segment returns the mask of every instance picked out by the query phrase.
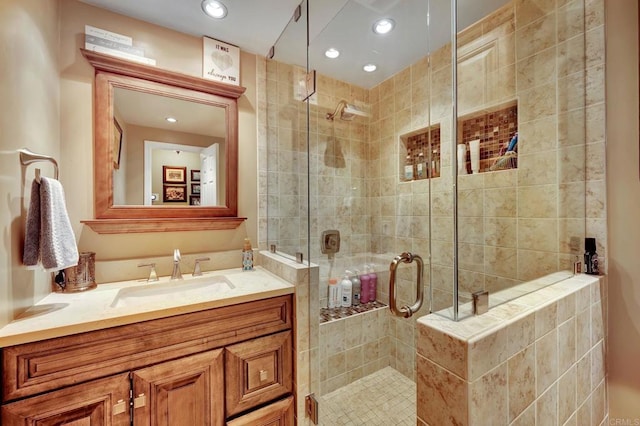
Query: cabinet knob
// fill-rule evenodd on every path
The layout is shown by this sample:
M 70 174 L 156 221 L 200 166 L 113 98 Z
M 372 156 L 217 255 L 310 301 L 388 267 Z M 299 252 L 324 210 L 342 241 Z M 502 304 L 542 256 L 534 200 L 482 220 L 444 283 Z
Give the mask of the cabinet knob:
M 268 371 L 263 369 L 259 371 L 259 377 L 261 382 L 263 382 L 267 380 L 268 378 Z
M 146 397 L 144 393 L 142 393 L 137 396 L 139 397 L 134 398 L 134 410 L 135 408 L 144 407 L 146 404 Z
M 112 413 L 114 416 L 125 412 L 127 404 L 126 403 L 123 399 L 121 399 L 117 401 L 117 402 L 113 407 Z

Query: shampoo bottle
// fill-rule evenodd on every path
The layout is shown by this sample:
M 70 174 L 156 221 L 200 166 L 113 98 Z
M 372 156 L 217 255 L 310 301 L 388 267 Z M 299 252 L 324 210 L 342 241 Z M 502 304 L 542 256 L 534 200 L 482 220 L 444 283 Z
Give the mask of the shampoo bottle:
M 242 253 L 242 271 L 248 271 L 253 270 L 253 251 L 251 245 L 250 239 L 245 237 Z
M 596 238 L 585 238 L 585 247 L 584 262 L 585 268 L 584 272 L 587 274 L 598 275 L 599 273 L 598 260 L 598 255 L 596 251 Z
M 410 154 L 408 154 L 405 159 L 404 170 L 404 180 L 407 181 L 412 181 L 414 178 L 414 166 Z
M 358 270 L 355 270 L 355 272 L 351 277 L 350 279 L 352 283 L 352 295 L 353 293 L 352 301 L 352 305 L 355 306 L 360 304 L 361 302 L 361 281 L 358 276 Z
M 370 277 L 368 272 L 368 268 L 365 264 L 365 272 L 360 277 L 361 285 L 361 289 L 360 302 L 363 304 L 370 302 L 369 294 L 370 296 Z
M 342 296 L 341 305 L 343 307 L 350 307 L 352 303 L 352 283 L 348 276 L 348 273 L 345 272 L 345 274 L 340 284 L 341 298 Z
M 372 265 L 369 275 L 370 280 L 369 291 L 370 289 L 369 296 L 369 301 L 371 302 L 376 301 L 377 283 L 377 275 L 374 270 L 373 266 Z
M 341 304 L 340 288 L 338 282 L 336 278 L 330 278 L 329 282 L 328 305 L 329 308 L 335 308 L 340 306 Z

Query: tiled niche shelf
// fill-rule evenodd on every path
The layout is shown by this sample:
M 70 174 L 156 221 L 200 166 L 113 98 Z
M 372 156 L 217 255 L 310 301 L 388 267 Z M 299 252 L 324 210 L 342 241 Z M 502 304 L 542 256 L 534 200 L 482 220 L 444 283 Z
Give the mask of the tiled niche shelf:
M 378 309 L 382 309 L 387 307 L 387 305 L 378 301 L 374 301 L 352 306 L 347 308 L 343 307 L 331 308 L 321 308 L 319 317 L 320 323 L 324 323 L 335 320 L 346 318 L 358 314 L 371 311 Z
M 518 113 L 517 100 L 491 108 L 485 109 L 476 113 L 472 113 L 458 119 L 458 142 L 467 144 L 466 162 L 467 172 L 471 174 L 471 162 L 469 148 L 469 141 L 480 139 L 480 173 L 491 171 L 491 168 L 502 155 L 512 138 L 518 130 Z M 508 161 L 501 161 L 498 165 L 500 170 L 511 168 L 517 168 L 517 157 L 513 157 Z
M 419 180 L 438 177 L 440 176 L 441 153 L 441 141 L 440 124 L 435 124 L 432 126 L 420 129 L 400 136 L 401 145 L 399 151 L 401 153 L 400 160 L 400 181 L 406 181 Z M 412 176 L 410 179 L 406 177 L 405 168 L 408 164 L 412 169 Z

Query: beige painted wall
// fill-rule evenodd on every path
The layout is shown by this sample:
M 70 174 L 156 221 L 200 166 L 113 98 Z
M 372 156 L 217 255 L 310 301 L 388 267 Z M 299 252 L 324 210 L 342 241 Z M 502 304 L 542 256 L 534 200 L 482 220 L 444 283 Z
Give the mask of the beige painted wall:
M 609 243 L 608 247 L 609 299 L 609 352 L 608 356 L 609 382 L 610 424 L 620 419 L 640 422 L 640 369 L 637 364 L 640 359 L 640 271 L 638 265 L 640 250 L 640 228 L 637 223 L 640 212 L 639 138 L 638 119 L 639 115 L 638 102 L 639 85 L 638 80 L 638 1 L 627 0 L 623 1 L 606 1 L 607 127 L 607 195 Z
M 68 209 L 80 251 L 95 251 L 97 260 L 140 258 L 161 255 L 170 256 L 174 248 L 179 248 L 184 254 L 239 249 L 247 235 L 257 242 L 257 169 L 256 126 L 256 55 L 241 52 L 241 83 L 248 89 L 239 100 L 239 133 L 238 214 L 249 219 L 236 230 L 221 231 L 115 235 L 100 236 L 81 224 L 82 219 L 93 219 L 93 69 L 81 55 L 79 49 L 83 44 L 84 25 L 88 24 L 133 37 L 135 45 L 144 48 L 147 56 L 157 60 L 157 66 L 189 74 L 200 76 L 202 64 L 202 39 L 183 34 L 96 8 L 74 0 L 2 0 L 0 6 L 0 74 L 0 179 L 2 246 L 0 253 L 0 325 L 4 325 L 49 292 L 49 273 L 27 271 L 21 263 L 24 232 L 24 219 L 29 199 L 29 190 L 35 166 L 31 166 L 22 175 L 16 148 L 25 147 L 55 157 L 60 164 L 60 180 L 65 188 Z M 50 166 L 42 165 L 43 174 L 52 175 Z M 104 282 L 110 278 L 107 272 Z
M 57 50 L 58 28 L 58 3 L 54 0 L 1 0 L 0 5 L 0 203 L 0 228 L 2 232 L 0 254 L 0 326 L 5 324 L 49 291 L 48 274 L 26 270 L 22 265 L 22 252 L 24 233 L 24 223 L 35 166 L 29 166 L 23 175 L 15 149 L 26 147 L 36 152 L 57 157 L 61 168 L 69 167 L 69 162 L 60 156 L 60 95 L 58 81 L 58 59 Z M 52 167 L 42 162 L 39 166 L 44 176 L 52 176 Z M 68 183 L 72 176 L 63 173 L 61 180 L 64 184 Z
M 147 57 L 156 59 L 157 66 L 201 77 L 202 57 L 202 39 L 183 34 L 87 5 L 74 0 L 60 0 L 60 20 L 61 124 L 62 155 L 74 164 L 74 168 L 62 168 L 62 174 L 75 177 L 65 187 L 68 197 L 67 202 L 72 223 L 77 234 L 80 251 L 95 251 L 97 260 L 136 258 L 153 256 L 170 255 L 174 248 L 179 248 L 184 254 L 241 248 L 243 239 L 247 236 L 257 241 L 257 183 L 256 136 L 255 55 L 241 52 L 241 83 L 248 89 L 239 100 L 239 133 L 238 214 L 249 219 L 236 230 L 224 231 L 107 235 L 98 235 L 79 221 L 93 218 L 93 119 L 92 93 L 93 69 L 81 55 L 79 50 L 83 45 L 84 24 L 87 24 L 133 37 L 134 45 L 144 49 Z

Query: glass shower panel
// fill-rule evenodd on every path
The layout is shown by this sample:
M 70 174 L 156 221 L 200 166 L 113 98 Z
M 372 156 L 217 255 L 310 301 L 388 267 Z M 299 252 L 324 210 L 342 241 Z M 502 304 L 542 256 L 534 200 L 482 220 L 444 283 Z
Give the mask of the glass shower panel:
M 584 1 L 558 2 L 498 2 L 497 7 L 484 11 L 472 20 L 466 20 L 462 0 L 458 4 L 457 73 L 457 117 L 456 154 L 457 160 L 458 289 L 460 318 L 471 314 L 472 293 L 488 291 L 491 307 L 572 275 L 574 262 L 581 251 L 585 232 L 585 157 L 585 34 Z
M 302 252 L 304 259 L 309 259 L 308 240 L 308 192 L 307 111 L 307 104 L 304 100 L 307 96 L 307 33 L 308 23 L 306 2 L 302 2 L 295 12 L 274 46 L 271 58 L 266 59 L 265 94 L 263 99 L 266 104 L 266 125 L 262 139 L 265 143 L 260 145 L 260 181 L 263 182 L 260 189 L 261 233 L 261 241 L 266 249 L 275 245 L 277 252 L 293 256 Z
M 417 254 L 425 260 L 424 284 L 429 295 L 430 178 L 427 172 L 433 133 L 429 121 L 428 18 L 428 2 L 423 0 L 407 0 L 399 2 L 370 2 L 353 0 L 343 2 L 326 23 L 316 28 L 310 26 L 309 66 L 317 71 L 317 92 L 310 104 L 310 181 L 311 261 L 320 265 L 320 295 L 315 313 L 320 312 L 320 396 L 330 398 L 362 379 L 375 380 L 379 375 L 399 377 L 398 382 L 408 381 L 408 389 L 415 385 L 415 318 L 429 312 L 429 296 L 419 312 L 409 319 L 391 316 L 388 306 L 389 265 L 402 251 Z M 328 284 L 331 279 L 341 280 L 347 270 L 362 275 L 369 270 L 378 276 L 375 300 L 348 308 L 328 308 Z M 413 305 L 416 298 L 416 263 L 399 265 L 397 274 L 398 305 Z M 340 231 L 340 249 L 335 253 L 322 252 L 323 231 Z M 388 35 L 373 33 L 374 23 L 381 18 L 391 18 L 396 26 Z M 310 1 L 310 15 L 326 13 L 326 1 Z M 331 47 L 341 52 L 338 58 L 330 59 L 324 54 Z M 407 155 L 412 172 L 410 179 L 404 175 Z M 368 64 L 377 66 L 375 71 L 367 72 L 362 68 Z M 379 415 L 396 415 L 394 411 Z M 325 424 L 336 424 L 325 418 Z M 418 174 L 418 162 L 423 170 Z

